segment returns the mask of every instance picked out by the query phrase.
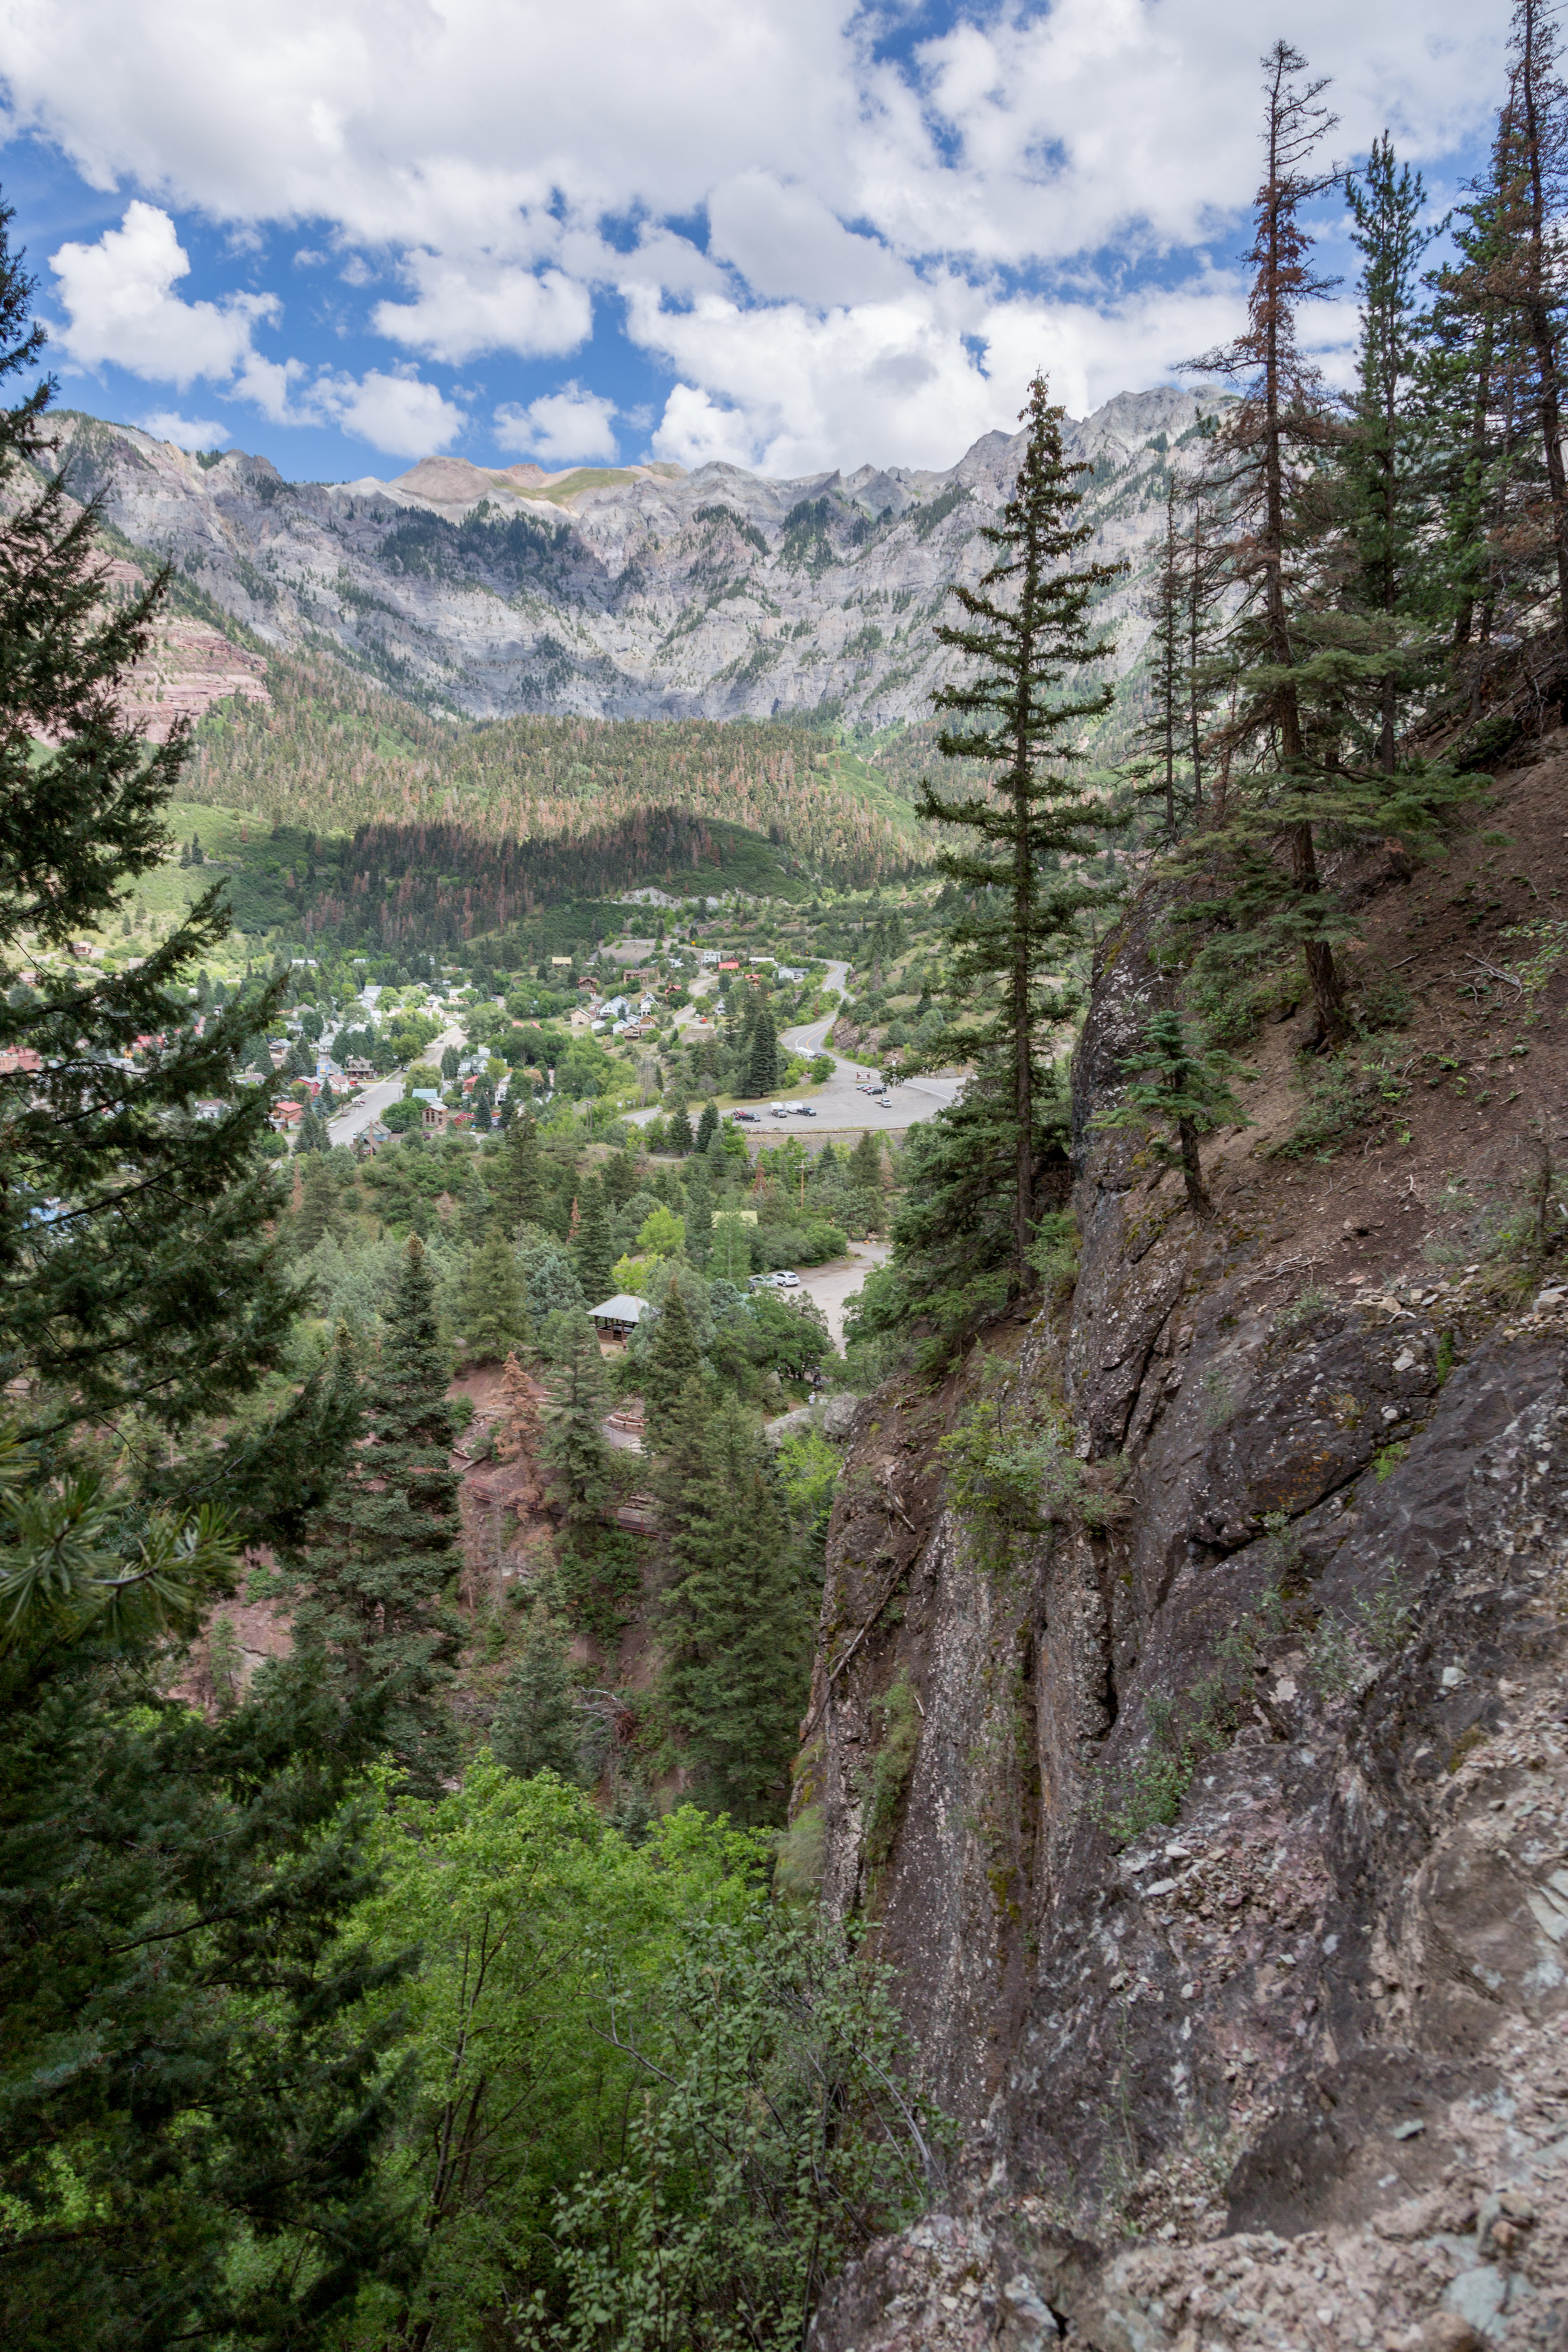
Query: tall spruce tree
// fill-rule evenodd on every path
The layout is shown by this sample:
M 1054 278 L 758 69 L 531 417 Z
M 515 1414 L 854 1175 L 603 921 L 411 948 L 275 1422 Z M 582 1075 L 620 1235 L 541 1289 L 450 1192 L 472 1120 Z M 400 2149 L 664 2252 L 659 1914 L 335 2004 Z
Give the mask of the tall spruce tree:
M 712 1181 L 706 1160 L 699 1154 L 694 1160 L 686 1179 L 685 1247 L 690 1262 L 700 1270 L 707 1266 L 712 1255 L 713 1236 L 713 1202 Z
M 590 1307 L 597 1306 L 608 1297 L 612 1289 L 615 1255 L 611 1219 L 602 1183 L 592 1177 L 585 1184 L 581 1197 L 582 1213 L 573 1251 L 583 1295 Z
M 976 1071 L 959 1104 L 942 1115 L 943 1146 L 924 1173 L 948 1163 L 957 1194 L 1007 1185 L 1005 1260 L 1014 1284 L 1024 1284 L 1045 1135 L 1042 1113 L 1055 1097 L 1042 1061 L 1051 1029 L 1069 1016 L 1071 995 L 1053 975 L 1077 939 L 1081 917 L 1112 900 L 1115 888 L 1081 878 L 1063 866 L 1097 849 L 1107 813 L 1074 779 L 1084 726 L 1111 707 L 1112 686 L 1079 687 L 1083 674 L 1107 660 L 1111 647 L 1089 618 L 1098 593 L 1124 568 L 1079 560 L 1094 529 L 1076 517 L 1088 465 L 1068 462 L 1061 446 L 1062 408 L 1051 406 L 1043 376 L 1030 384 L 1024 461 L 1000 521 L 982 531 L 994 559 L 976 588 L 953 588 L 967 625 L 938 627 L 939 641 L 963 657 L 971 675 L 939 690 L 934 702 L 949 720 L 938 740 L 944 756 L 985 763 L 994 772 L 990 787 L 953 797 L 924 783 L 919 812 L 973 845 L 941 849 L 937 866 L 964 895 L 952 931 L 954 976 L 984 1007 L 978 1028 L 947 1029 L 906 1063 L 909 1069 L 972 1058 Z M 975 1200 L 954 1197 L 963 1228 L 951 1235 L 959 1256 L 941 1286 L 964 1288 L 994 1266 L 994 1232 L 980 1236 Z
M 300 1205 L 294 1221 L 293 1237 L 295 1249 L 300 1255 L 310 1252 L 328 1233 L 342 1236 L 342 1223 L 334 1176 L 323 1158 L 316 1156 L 303 1169 Z
M 549 1224 L 553 1193 L 542 1160 L 535 1122 L 526 1114 L 508 1127 L 497 1161 L 489 1164 L 489 1187 L 497 1223 L 502 1232 L 510 1236 L 521 1223 Z
M 1255 201 L 1247 325 L 1235 341 L 1193 364 L 1239 387 L 1216 435 L 1215 470 L 1226 496 L 1228 576 L 1237 595 L 1228 636 L 1237 715 L 1229 730 L 1233 743 L 1250 746 L 1255 777 L 1272 782 L 1268 847 L 1254 830 L 1247 893 L 1236 887 L 1232 902 L 1270 930 L 1274 943 L 1301 948 L 1322 1036 L 1335 1039 L 1342 1027 L 1342 991 L 1333 948 L 1347 926 L 1320 886 L 1317 796 L 1324 777 L 1309 747 L 1302 615 L 1315 587 L 1326 525 L 1315 488 L 1320 458 L 1329 441 L 1327 404 L 1319 373 L 1299 350 L 1297 329 L 1301 304 L 1328 293 L 1331 282 L 1314 270 L 1302 210 L 1332 184 L 1333 174 L 1313 167 L 1314 152 L 1337 120 L 1321 101 L 1327 81 L 1302 81 L 1306 60 L 1281 40 L 1265 58 L 1265 173 Z M 1271 853 L 1273 833 L 1285 840 L 1289 871 L 1279 871 Z
M 681 1737 L 699 1801 L 745 1824 L 782 1820 L 788 1791 L 788 1771 L 808 1686 L 813 1609 L 759 1438 L 736 1397 L 726 1394 L 715 1411 L 705 1387 L 693 1382 L 676 1402 L 670 1418 L 675 1438 L 656 1478 L 664 1524 L 668 1581 L 659 1616 L 665 1660 L 659 1692 L 672 1725 Z
M 1363 259 L 1359 284 L 1361 324 L 1356 384 L 1348 401 L 1349 430 L 1337 456 L 1341 511 L 1349 555 L 1342 593 L 1348 608 L 1367 617 L 1366 651 L 1383 654 L 1384 665 L 1367 683 L 1377 761 L 1387 777 L 1395 773 L 1402 710 L 1411 693 L 1432 678 L 1436 649 L 1430 637 L 1438 605 L 1432 581 L 1433 479 L 1421 383 L 1422 342 L 1417 305 L 1420 261 L 1438 230 L 1423 219 L 1425 194 L 1421 175 L 1399 165 L 1387 134 L 1374 142 L 1364 172 L 1345 179 L 1354 242 Z
M 209 892 L 136 970 L 106 981 L 77 970 L 23 991 L 19 965 L 109 923 L 170 848 L 164 815 L 187 751 L 183 729 L 155 747 L 122 715 L 132 666 L 147 652 L 164 580 L 117 604 L 106 595 L 97 506 L 76 507 L 53 466 L 47 380 L 0 414 L 0 1365 L 5 1392 L 0 1428 L 0 1702 L 6 1730 L 0 1763 L 0 2326 L 13 2344 L 153 2352 L 177 2341 L 275 2347 L 327 2326 L 367 2275 L 407 2275 L 396 2212 L 374 2169 L 388 2122 L 387 2031 L 364 2029 L 360 1997 L 387 1979 L 343 1934 L 371 1880 L 347 1798 L 376 1726 L 336 1703 L 308 1650 L 263 1672 L 218 1722 L 168 1696 L 174 1641 L 231 1582 L 240 1544 L 282 1541 L 340 1467 L 351 1426 L 335 1382 L 312 1383 L 276 1416 L 256 1411 L 256 1391 L 282 1364 L 298 1299 L 282 1275 L 279 1188 L 259 1154 L 267 1097 L 232 1085 L 241 1053 L 277 1013 L 278 996 L 248 987 L 196 1037 L 184 1024 L 184 985 L 228 928 L 220 892 Z M 43 341 L 0 206 L 0 383 L 33 371 Z M 210 1123 L 192 1117 L 194 1100 L 236 1092 L 237 1108 Z M 136 1430 L 115 1465 L 82 1432 Z M 121 1058 L 140 1033 L 167 1041 L 137 1068 Z
M 1435 273 L 1425 378 L 1439 464 L 1439 546 L 1449 593 L 1454 682 L 1479 716 L 1495 674 L 1509 666 L 1516 640 L 1534 635 L 1548 604 L 1556 632 L 1563 628 L 1565 529 L 1562 452 L 1565 258 L 1560 227 L 1568 128 L 1556 57 L 1557 29 L 1539 0 L 1521 0 L 1513 17 L 1510 80 L 1486 168 L 1468 186 L 1453 223 L 1454 258 Z
M 758 1008 L 752 1032 L 744 1091 L 749 1097 L 759 1097 L 772 1093 L 779 1083 L 780 1063 L 776 1029 L 771 1007 L 764 1002 Z
M 380 1357 L 365 1386 L 363 1444 L 346 1479 L 314 1529 L 307 1556 L 311 1591 L 299 1611 L 302 1624 L 329 1645 L 351 1690 L 384 1692 L 387 1744 L 413 1787 L 433 1793 L 449 1775 L 458 1757 L 447 1694 L 462 1627 L 443 1596 L 461 1560 L 457 1476 L 449 1464 L 453 1431 L 447 1407 L 447 1370 L 440 1344 L 435 1285 L 425 1246 L 414 1235 L 403 1252 L 395 1282 L 383 1310 Z
M 549 1769 L 564 1780 L 576 1780 L 581 1773 L 579 1721 L 572 1705 L 572 1685 L 566 1661 L 566 1643 L 552 1624 L 542 1604 L 537 1601 L 531 1612 L 522 1655 L 502 1685 L 490 1731 L 490 1747 L 500 1761 L 521 1779 Z
M 542 1455 L 552 1474 L 563 1524 L 578 1538 L 601 1525 L 613 1491 L 609 1449 L 602 1431 L 608 1398 L 598 1338 L 584 1308 L 576 1307 L 551 1316 L 547 1332 L 551 1363 L 546 1383 L 552 1408 L 541 1447 Z
M 1512 311 L 1532 363 L 1530 389 L 1546 488 L 1543 532 L 1556 598 L 1556 627 L 1568 653 L 1568 475 L 1563 457 L 1564 340 L 1567 335 L 1568 254 L 1562 223 L 1568 196 L 1568 98 L 1558 69 L 1560 32 L 1552 0 L 1516 0 L 1510 28 L 1510 89 L 1505 118 L 1510 136 L 1512 164 L 1496 292 Z
M 663 1444 L 662 1432 L 700 1372 L 700 1352 L 677 1276 L 671 1282 L 654 1326 L 643 1361 L 642 1384 L 650 1426 L 656 1444 Z
M 1265 58 L 1265 171 L 1256 200 L 1248 325 L 1233 344 L 1193 364 L 1230 378 L 1239 390 L 1215 433 L 1214 477 L 1225 500 L 1225 556 L 1231 602 L 1217 663 L 1229 709 L 1221 728 L 1225 791 L 1183 862 L 1195 884 L 1183 919 L 1209 927 L 1202 958 L 1213 977 L 1302 960 L 1316 1016 L 1316 1043 L 1334 1046 L 1348 1024 L 1337 949 L 1358 929 L 1353 912 L 1321 883 L 1320 847 L 1324 837 L 1421 836 L 1461 787 L 1443 766 L 1413 760 L 1384 766 L 1386 711 L 1412 688 L 1415 629 L 1409 614 L 1371 604 L 1391 562 L 1396 599 L 1406 595 L 1411 575 L 1399 447 L 1390 447 L 1396 531 L 1386 539 L 1373 502 L 1389 494 L 1379 455 L 1391 384 L 1399 435 L 1399 389 L 1407 372 L 1409 245 L 1417 234 L 1410 200 L 1385 151 L 1378 165 L 1364 232 L 1378 316 L 1369 324 L 1355 421 L 1348 433 L 1297 341 L 1300 308 L 1331 289 L 1315 269 L 1303 210 L 1334 178 L 1314 167 L 1314 152 L 1334 121 L 1298 53 L 1282 42 Z
M 1174 468 L 1167 473 L 1164 530 L 1152 578 L 1141 599 L 1142 611 L 1152 625 L 1145 655 L 1150 711 L 1135 740 L 1146 761 L 1135 785 L 1139 798 L 1152 801 L 1160 808 L 1165 841 L 1173 844 L 1186 828 L 1195 793 L 1184 790 L 1178 800 L 1179 784 L 1184 784 L 1190 739 L 1185 659 L 1189 636 L 1186 563 L 1180 519 L 1180 489 Z
M 530 1348 L 535 1339 L 523 1282 L 512 1244 L 502 1233 L 493 1232 L 473 1253 L 458 1295 L 458 1314 L 466 1351 L 470 1360 L 480 1364 L 503 1361 L 515 1347 Z

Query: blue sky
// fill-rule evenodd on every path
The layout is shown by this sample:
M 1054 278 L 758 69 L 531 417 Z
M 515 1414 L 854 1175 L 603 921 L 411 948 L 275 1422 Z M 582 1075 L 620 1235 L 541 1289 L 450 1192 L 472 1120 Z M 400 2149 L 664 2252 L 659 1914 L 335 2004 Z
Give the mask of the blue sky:
M 0 179 L 38 282 L 64 401 L 198 446 L 261 450 L 294 479 L 390 476 L 437 450 L 491 464 L 724 459 L 789 476 L 865 461 L 946 467 L 982 432 L 1011 425 L 1030 373 L 1043 363 L 1072 412 L 1160 380 L 1237 323 L 1246 207 L 1258 173 L 1258 51 L 1281 34 L 1333 79 L 1334 159 L 1353 161 L 1385 126 L 1442 203 L 1479 161 L 1500 89 L 1507 11 L 1443 0 L 1294 0 L 1268 19 L 1240 0 L 1054 0 L 1052 6 L 851 5 L 834 0 L 0 0 L 5 133 Z M 1352 329 L 1343 305 L 1325 304 L 1312 330 L 1332 373 Z M 1323 218 L 1331 261 L 1341 258 L 1340 213 Z

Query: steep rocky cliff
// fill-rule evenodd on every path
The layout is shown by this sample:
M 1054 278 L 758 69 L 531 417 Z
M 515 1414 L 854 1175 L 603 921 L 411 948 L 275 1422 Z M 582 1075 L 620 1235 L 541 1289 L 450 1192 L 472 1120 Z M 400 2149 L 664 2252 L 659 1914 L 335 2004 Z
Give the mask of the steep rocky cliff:
M 1411 877 L 1378 859 L 1334 878 L 1367 908 L 1358 986 L 1392 1024 L 1342 1070 L 1337 1108 L 1300 1056 L 1306 1016 L 1279 1003 L 1253 1043 L 1252 1125 L 1213 1150 L 1214 1223 L 1197 1223 L 1127 1135 L 1096 1129 L 1153 985 L 1148 951 L 1161 908 L 1146 895 L 1100 950 L 1092 1009 L 1075 1059 L 1077 1273 L 1039 1312 L 993 1332 L 938 1394 L 896 1384 L 864 1408 L 833 1529 L 816 1697 L 798 1801 L 822 1808 L 826 1904 L 864 1916 L 896 1976 L 925 2086 L 961 2127 L 925 2221 L 872 2250 L 837 2286 L 816 2322 L 816 2352 L 1081 2343 L 1116 2352 L 1229 2346 L 1443 2347 L 1568 2342 L 1568 1293 L 1552 1281 L 1551 1246 L 1565 1220 L 1553 1166 L 1568 1076 L 1563 739 L 1500 785 L 1497 830 L 1464 856 Z M 979 1399 L 1035 1481 L 1031 1509 L 1000 1519 L 951 1497 Z
M 614 717 L 758 717 L 823 709 L 879 725 L 925 715 L 944 659 L 931 631 L 953 581 L 978 578 L 987 556 L 978 534 L 1013 485 L 1023 439 L 991 433 L 946 472 L 889 467 L 774 482 L 729 466 L 586 470 L 548 478 L 531 467 L 489 473 L 458 459 L 427 459 L 394 482 L 286 483 L 264 457 L 194 457 L 136 428 L 65 415 L 60 449 L 79 494 L 100 493 L 107 520 L 134 549 L 174 561 L 184 577 L 268 644 L 328 650 L 395 688 L 472 718 L 537 710 Z M 1068 451 L 1094 468 L 1086 484 L 1096 558 L 1131 557 L 1134 572 L 1104 607 L 1120 629 L 1119 665 L 1131 663 L 1148 628 L 1137 613 L 1137 567 L 1161 526 L 1167 457 L 1194 434 L 1200 404 L 1190 394 L 1167 389 L 1119 396 L 1069 432 Z

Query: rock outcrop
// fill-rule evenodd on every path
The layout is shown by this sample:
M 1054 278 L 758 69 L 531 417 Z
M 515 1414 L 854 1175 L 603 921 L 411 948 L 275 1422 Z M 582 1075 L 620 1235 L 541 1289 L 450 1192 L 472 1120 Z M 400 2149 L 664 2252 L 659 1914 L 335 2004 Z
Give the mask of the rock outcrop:
M 936 1395 L 892 1387 L 864 1406 L 833 1528 L 814 1712 L 798 1797 L 824 1809 L 826 1904 L 866 1917 L 895 1976 L 927 2094 L 957 2121 L 961 2147 L 924 2222 L 871 2249 L 831 2291 L 815 2324 L 815 2352 L 1032 2351 L 1062 2336 L 1105 2352 L 1194 2352 L 1231 2345 L 1461 2352 L 1467 2345 L 1561 2346 L 1568 2327 L 1568 1293 L 1511 1294 L 1497 1271 L 1420 1255 L 1422 1193 L 1494 1183 L 1500 1202 L 1532 1149 L 1527 1113 L 1432 1103 L 1430 1168 L 1405 1128 L 1347 1168 L 1256 1158 L 1241 1135 L 1216 1153 L 1217 1220 L 1197 1224 L 1128 1136 L 1095 1128 L 1156 979 L 1148 950 L 1160 908 L 1146 896 L 1104 944 L 1075 1071 L 1079 1272 L 1070 1297 L 985 1335 L 989 1373 L 1055 1430 L 1076 1469 L 1041 1504 L 1046 1530 L 1000 1550 L 946 1503 L 934 1447 L 975 1391 L 973 1362 Z M 1533 1036 L 1537 1126 L 1562 1117 L 1561 981 Z M 894 1823 L 878 1769 L 898 1685 L 920 1712 Z M 1459 976 L 1426 949 L 1403 959 L 1424 1002 Z M 1384 939 L 1411 905 L 1385 880 Z M 1311 1258 L 1347 1269 L 1331 1286 L 1301 1276 Z

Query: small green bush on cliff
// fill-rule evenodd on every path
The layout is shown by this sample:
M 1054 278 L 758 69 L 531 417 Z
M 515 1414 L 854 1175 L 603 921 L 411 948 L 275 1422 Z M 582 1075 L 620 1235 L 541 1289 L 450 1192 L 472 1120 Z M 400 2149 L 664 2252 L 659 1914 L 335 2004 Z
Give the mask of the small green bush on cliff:
M 868 1775 L 865 1790 L 864 1851 L 868 1867 L 878 1869 L 889 1859 L 920 1738 L 921 1722 L 915 1693 L 902 1672 L 883 1696 L 871 1703 L 871 1712 L 880 1717 L 884 1734 Z
M 981 1392 L 936 1449 L 945 1472 L 947 1498 L 985 1566 L 1005 1568 L 1023 1546 L 1039 1538 L 1049 1526 L 1072 1520 L 1099 1530 L 1123 1515 L 1129 1506 L 1073 1450 L 1071 1426 L 1066 1416 L 1027 1387 L 1014 1366 L 994 1357 L 984 1363 Z

